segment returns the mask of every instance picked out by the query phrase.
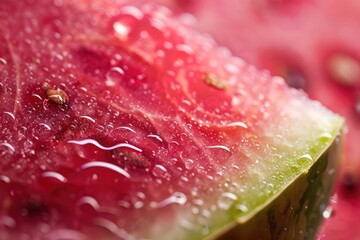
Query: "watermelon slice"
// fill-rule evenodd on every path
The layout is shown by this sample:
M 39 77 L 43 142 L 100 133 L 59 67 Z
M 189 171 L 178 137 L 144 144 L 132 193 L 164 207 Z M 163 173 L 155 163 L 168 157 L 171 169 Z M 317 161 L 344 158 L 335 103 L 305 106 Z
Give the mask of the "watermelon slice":
M 283 79 L 258 70 L 217 45 L 209 36 L 200 34 L 189 26 L 189 18 L 173 16 L 166 8 L 152 4 L 140 4 L 102 0 L 92 1 L 0 1 L 0 96 L 2 103 L 0 107 L 0 235 L 3 239 L 196 239 L 204 238 L 243 239 L 312 239 L 327 208 L 336 177 L 340 154 L 343 119 L 327 110 L 318 103 L 308 99 L 305 93 L 289 88 Z
M 360 239 L 360 228 L 354 228 L 352 224 L 360 220 L 360 149 L 357 142 L 360 137 L 360 124 L 359 120 L 360 106 L 359 96 L 360 70 L 360 46 L 358 42 L 360 31 L 358 24 L 360 20 L 360 6 L 358 1 L 354 0 L 343 1 L 329 0 L 310 0 L 283 1 L 265 0 L 255 1 L 251 0 L 239 2 L 228 0 L 219 5 L 218 1 L 203 1 L 165 1 L 175 8 L 182 8 L 180 12 L 189 11 L 197 18 L 197 27 L 204 31 L 211 33 L 218 42 L 230 48 L 233 52 L 261 69 L 269 69 L 272 74 L 283 76 L 291 86 L 305 90 L 311 98 L 316 99 L 332 110 L 346 117 L 348 132 L 346 137 L 345 152 L 341 176 L 333 203 L 334 210 L 318 236 L 322 239 L 346 240 L 353 239 Z

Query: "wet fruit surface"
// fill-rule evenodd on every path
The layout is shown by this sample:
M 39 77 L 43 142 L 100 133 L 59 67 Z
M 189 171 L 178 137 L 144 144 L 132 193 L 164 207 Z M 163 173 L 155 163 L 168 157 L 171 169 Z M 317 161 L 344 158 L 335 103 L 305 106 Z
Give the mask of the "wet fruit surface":
M 216 45 L 212 39 L 193 30 L 184 16 L 176 18 L 165 8 L 149 4 L 130 5 L 108 1 L 29 1 L 0 2 L 0 100 L 0 234 L 6 239 L 54 239 L 58 236 L 68 239 L 134 239 L 162 237 L 186 238 L 190 232 L 206 236 L 238 217 L 246 217 L 269 199 L 275 196 L 299 175 L 307 171 L 332 143 L 341 128 L 342 120 L 316 103 L 309 101 L 303 93 L 289 89 L 282 79 L 257 70 Z M 235 214 L 229 209 L 238 209 Z M 299 211 L 306 205 L 300 204 Z
M 316 0 L 288 1 L 243 1 L 239 3 L 230 0 L 224 1 L 220 5 L 215 1 L 167 1 L 171 6 L 193 14 L 198 21 L 197 26 L 213 35 L 218 42 L 230 48 L 232 52 L 260 68 L 269 69 L 273 74 L 283 76 L 291 86 L 303 89 L 308 92 L 311 98 L 319 100 L 332 110 L 346 116 L 348 129 L 345 160 L 343 166 L 343 173 L 338 185 L 338 191 L 334 201 L 336 210 L 328 220 L 319 238 L 324 239 L 359 239 L 360 235 L 359 229 L 354 227 L 354 222 L 358 222 L 360 211 L 360 194 L 358 190 L 360 170 L 360 154 L 358 144 L 358 140 L 360 136 L 359 109 L 360 51 L 358 41 L 360 34 L 358 26 L 360 13 L 359 2 L 351 0 L 345 2 Z

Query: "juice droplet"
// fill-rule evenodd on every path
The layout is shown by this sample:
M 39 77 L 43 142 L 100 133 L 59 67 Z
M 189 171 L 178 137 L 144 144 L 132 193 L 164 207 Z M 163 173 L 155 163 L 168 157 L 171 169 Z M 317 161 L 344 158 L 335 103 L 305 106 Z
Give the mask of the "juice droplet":
M 175 192 L 169 197 L 158 203 L 154 202 L 151 202 L 150 205 L 151 207 L 156 208 L 162 208 L 171 204 L 176 204 L 183 205 L 187 202 L 187 198 L 185 194 L 180 192 Z
M 121 9 L 120 12 L 119 16 L 118 16 L 113 24 L 113 27 L 115 34 L 120 40 L 125 41 L 127 40 L 132 28 L 143 18 L 143 13 L 137 8 L 133 6 L 126 6 Z
M 327 219 L 333 216 L 334 212 L 332 207 L 330 206 L 328 206 L 323 212 L 322 214 L 325 219 Z
M 125 73 L 124 70 L 119 67 L 113 67 L 107 72 L 106 77 L 106 82 L 105 82 L 107 86 L 112 87 L 119 85 L 120 83 L 123 79 Z
M 169 175 L 166 168 L 163 166 L 158 164 L 157 163 L 154 167 L 152 172 L 155 177 L 164 178 L 165 178 Z
M 224 192 L 226 193 L 222 193 L 217 203 L 218 207 L 225 210 L 229 209 L 233 203 L 233 202 L 237 200 L 237 196 L 235 194 L 228 192 Z

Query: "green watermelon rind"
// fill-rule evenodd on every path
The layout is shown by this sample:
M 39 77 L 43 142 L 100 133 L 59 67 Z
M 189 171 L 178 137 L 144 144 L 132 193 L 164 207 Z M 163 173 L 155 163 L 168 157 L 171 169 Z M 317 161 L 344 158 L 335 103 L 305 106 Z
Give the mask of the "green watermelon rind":
M 330 197 L 334 190 L 337 174 L 341 157 L 343 126 L 344 124 L 342 119 L 338 117 L 338 121 L 334 123 L 333 138 L 327 141 L 323 141 L 319 140 L 311 149 L 312 156 L 318 156 L 314 161 L 310 167 L 302 169 L 300 174 L 292 181 L 280 191 L 272 196 L 268 200 L 246 214 L 241 216 L 234 208 L 237 203 L 234 203 L 230 209 L 224 214 L 230 216 L 227 224 L 220 225 L 215 215 L 212 227 L 213 231 L 210 232 L 205 239 L 307 239 L 312 239 L 316 236 L 316 231 L 323 219 L 323 212 L 328 205 Z

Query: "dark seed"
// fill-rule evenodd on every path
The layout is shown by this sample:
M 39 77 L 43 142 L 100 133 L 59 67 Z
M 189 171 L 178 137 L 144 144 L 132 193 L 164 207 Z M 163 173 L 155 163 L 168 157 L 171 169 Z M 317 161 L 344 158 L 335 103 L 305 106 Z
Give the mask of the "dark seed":
M 306 90 L 306 79 L 304 75 L 299 71 L 293 70 L 295 69 L 288 68 L 286 71 L 286 72 L 284 77 L 287 82 L 291 88 L 292 87 L 298 89 Z
M 359 188 L 359 180 L 354 172 L 346 171 L 342 179 L 342 187 L 343 193 L 347 196 L 351 197 L 357 194 L 358 194 Z
M 60 89 L 55 89 L 48 83 L 44 83 L 43 86 L 43 88 L 45 92 L 46 98 L 51 102 L 58 105 L 63 105 L 68 103 L 69 101 L 69 97 L 66 92 Z
M 115 149 L 113 153 L 113 157 L 118 163 L 118 164 L 130 167 L 141 168 L 148 168 L 150 165 L 149 161 L 143 154 L 131 151 L 121 150 L 119 150 Z
M 31 198 L 23 202 L 21 209 L 22 215 L 23 215 L 30 218 L 42 216 L 48 212 L 48 209 L 44 203 L 37 197 L 31 197 Z

